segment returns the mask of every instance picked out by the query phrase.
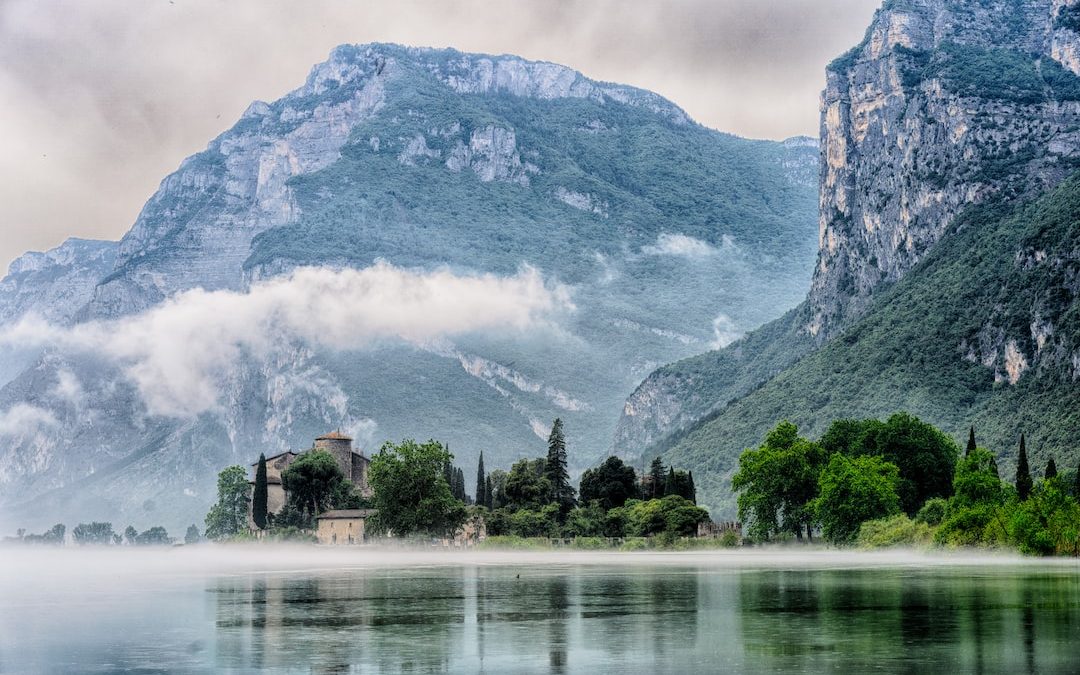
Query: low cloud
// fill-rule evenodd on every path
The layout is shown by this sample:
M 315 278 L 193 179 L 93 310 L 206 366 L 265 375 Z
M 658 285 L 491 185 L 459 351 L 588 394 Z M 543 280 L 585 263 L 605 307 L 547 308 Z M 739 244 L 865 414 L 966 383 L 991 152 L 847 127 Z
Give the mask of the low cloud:
M 725 314 L 719 314 L 713 321 L 713 325 L 714 339 L 710 346 L 714 349 L 722 349 L 742 337 L 742 332 L 738 330 L 733 320 Z
M 727 235 L 723 236 L 721 246 L 717 247 L 705 241 L 682 234 L 661 233 L 658 237 L 655 244 L 642 247 L 642 253 L 649 255 L 679 256 L 694 259 L 706 258 L 717 254 L 724 250 L 735 249 L 734 239 Z
M 55 426 L 58 422 L 50 411 L 27 404 L 19 403 L 0 413 L 0 436 L 18 436 L 30 433 L 47 426 Z
M 297 340 L 310 346 L 342 350 L 367 348 L 388 340 L 419 344 L 443 337 L 477 332 L 520 331 L 551 326 L 557 312 L 573 309 L 567 288 L 546 283 L 537 270 L 526 267 L 514 276 L 460 275 L 445 269 L 428 272 L 411 271 L 380 262 L 366 269 L 301 268 L 291 274 L 255 284 L 246 292 L 193 290 L 178 295 L 141 314 L 116 320 L 89 322 L 68 328 L 56 326 L 30 315 L 0 334 L 0 344 L 49 346 L 97 354 L 117 364 L 137 386 L 150 414 L 182 417 L 195 415 L 217 408 L 220 377 L 247 354 L 262 358 Z

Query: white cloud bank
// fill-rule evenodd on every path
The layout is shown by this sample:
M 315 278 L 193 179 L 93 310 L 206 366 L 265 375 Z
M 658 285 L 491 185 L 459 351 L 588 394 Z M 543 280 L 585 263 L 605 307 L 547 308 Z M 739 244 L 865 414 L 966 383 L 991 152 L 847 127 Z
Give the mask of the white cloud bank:
M 722 242 L 719 248 L 705 241 L 683 234 L 662 233 L 658 236 L 655 244 L 642 247 L 641 252 L 647 255 L 656 255 L 679 256 L 694 259 L 710 257 L 724 250 L 729 250 L 736 247 L 733 238 L 728 235 L 722 236 Z
M 119 365 L 138 388 L 151 414 L 188 417 L 216 408 L 218 399 L 218 377 L 245 354 L 262 357 L 293 340 L 331 349 L 359 349 L 387 339 L 419 344 L 441 337 L 481 331 L 517 331 L 548 326 L 554 313 L 573 308 L 566 287 L 549 285 L 535 269 L 523 268 L 516 276 L 459 275 L 445 269 L 428 272 L 406 270 L 382 262 L 361 270 L 350 269 L 300 268 L 291 274 L 254 284 L 247 292 L 190 290 L 176 296 L 141 314 L 116 320 L 88 322 L 69 328 L 56 326 L 30 315 L 0 334 L 0 343 L 47 346 L 94 353 Z
M 0 413 L 0 436 L 17 436 L 31 433 L 44 426 L 53 426 L 57 424 L 57 420 L 52 413 L 44 409 L 24 403 L 19 403 Z
M 742 332 L 739 331 L 733 320 L 725 314 L 719 314 L 713 321 L 713 325 L 714 339 L 710 346 L 714 349 L 722 349 L 742 337 Z

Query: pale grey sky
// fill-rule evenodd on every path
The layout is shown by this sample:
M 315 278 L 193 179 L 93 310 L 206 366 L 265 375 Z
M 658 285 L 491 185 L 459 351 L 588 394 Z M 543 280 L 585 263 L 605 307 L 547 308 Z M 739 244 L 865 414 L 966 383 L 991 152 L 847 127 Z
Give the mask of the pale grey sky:
M 639 86 L 667 96 L 703 124 L 744 136 L 774 138 L 817 133 L 817 107 L 825 63 L 859 41 L 880 0 L 355 0 L 93 0 L 0 0 L 0 123 L 5 144 L 0 156 L 0 272 L 23 250 L 50 248 L 69 236 L 116 239 L 126 231 L 161 179 L 233 123 L 252 99 L 274 100 L 300 84 L 313 64 L 324 59 L 335 44 L 379 41 L 516 55 L 566 64 L 593 78 Z

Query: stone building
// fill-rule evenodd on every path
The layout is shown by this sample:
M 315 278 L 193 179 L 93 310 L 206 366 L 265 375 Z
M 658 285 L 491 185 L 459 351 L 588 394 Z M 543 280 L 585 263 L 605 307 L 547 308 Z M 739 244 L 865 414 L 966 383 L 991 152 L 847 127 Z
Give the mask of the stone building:
M 351 509 L 347 510 L 332 510 L 319 515 L 316 519 L 318 523 L 316 533 L 318 543 L 325 545 L 353 545 L 363 543 L 366 535 L 366 521 L 377 512 L 372 509 Z
M 298 458 L 307 451 L 318 450 L 325 451 L 333 457 L 344 475 L 355 485 L 358 493 L 365 498 L 369 498 L 373 495 L 367 479 L 370 459 L 353 447 L 352 438 L 337 431 L 318 436 L 309 450 L 297 453 L 290 450 L 267 458 L 267 510 L 269 514 L 279 514 L 284 507 L 288 497 L 281 480 L 281 474 Z M 252 479 L 248 482 L 254 487 L 254 477 L 258 467 L 258 462 L 251 464 L 252 470 Z M 252 520 L 249 500 L 249 525 L 254 528 L 254 521 Z

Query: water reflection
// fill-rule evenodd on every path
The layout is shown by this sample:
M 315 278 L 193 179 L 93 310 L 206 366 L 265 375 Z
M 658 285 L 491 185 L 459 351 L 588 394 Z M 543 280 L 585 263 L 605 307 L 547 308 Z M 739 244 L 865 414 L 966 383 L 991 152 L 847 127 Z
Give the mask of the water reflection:
M 1074 568 L 898 568 L 771 570 L 685 566 L 471 566 L 456 567 L 372 568 L 323 572 L 303 571 L 206 576 L 139 576 L 78 588 L 10 582 L 0 588 L 0 672 L 176 670 L 188 672 L 596 672 L 938 672 L 1077 672 L 1080 637 L 1080 580 Z

